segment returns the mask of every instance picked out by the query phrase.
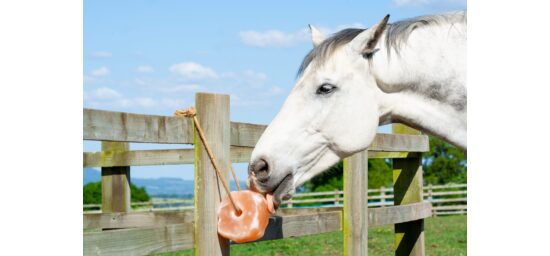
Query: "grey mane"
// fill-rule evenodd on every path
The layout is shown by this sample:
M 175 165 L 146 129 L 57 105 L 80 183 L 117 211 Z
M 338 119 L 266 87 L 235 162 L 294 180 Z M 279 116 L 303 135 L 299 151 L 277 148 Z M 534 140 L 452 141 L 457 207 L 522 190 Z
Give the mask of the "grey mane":
M 385 45 L 389 54 L 390 49 L 394 49 L 397 54 L 402 46 L 407 40 L 410 34 L 416 29 L 421 27 L 444 24 L 466 23 L 466 11 L 462 11 L 458 12 L 453 12 L 434 15 L 421 16 L 403 20 L 387 25 L 385 36 Z M 324 63 L 329 56 L 338 48 L 350 42 L 359 34 L 366 29 L 349 28 L 340 31 L 334 34 L 330 37 L 326 39 L 320 44 L 312 49 L 305 57 L 298 71 L 297 76 L 300 76 L 311 62 L 315 59 L 317 59 L 317 64 Z
M 447 24 L 462 23 L 466 23 L 466 14 L 465 10 L 460 12 L 454 12 L 434 15 L 422 16 L 404 20 L 391 24 L 387 26 L 385 40 L 386 47 L 389 53 L 391 48 L 395 49 L 397 54 L 403 43 L 406 42 L 410 34 L 417 28 L 425 26 Z

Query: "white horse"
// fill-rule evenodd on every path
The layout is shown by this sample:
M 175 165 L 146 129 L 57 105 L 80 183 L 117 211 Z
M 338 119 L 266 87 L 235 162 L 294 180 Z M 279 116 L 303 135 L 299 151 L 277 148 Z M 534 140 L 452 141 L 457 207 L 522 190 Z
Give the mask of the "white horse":
M 400 122 L 442 138 L 461 148 L 466 149 L 467 106 L 466 87 L 466 12 L 455 12 L 429 16 L 424 16 L 387 24 L 389 15 L 369 29 L 345 29 L 327 38 L 310 25 L 311 34 L 314 47 L 305 58 L 299 70 L 297 82 L 280 111 L 260 138 L 251 156 L 248 183 L 250 189 L 263 193 L 273 194 L 276 207 L 283 200 L 290 198 L 297 187 L 344 158 L 367 148 L 373 140 L 379 125 L 395 122 Z

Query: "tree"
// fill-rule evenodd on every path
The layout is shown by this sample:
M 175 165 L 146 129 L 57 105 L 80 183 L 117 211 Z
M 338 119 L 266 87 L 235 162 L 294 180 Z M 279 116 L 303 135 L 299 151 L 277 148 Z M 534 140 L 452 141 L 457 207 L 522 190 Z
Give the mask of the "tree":
M 320 174 L 304 184 L 304 188 L 306 191 L 317 192 L 324 191 L 343 190 L 343 162 L 339 162 L 326 171 Z M 369 159 L 368 164 L 368 184 L 369 188 L 378 188 L 382 186 L 391 186 L 392 182 L 391 169 L 389 162 L 382 159 Z
M 455 183 L 465 183 L 467 180 L 467 167 L 465 155 L 463 151 L 442 140 L 430 136 L 430 151 L 423 154 L 424 183 L 440 184 Z M 314 192 L 338 190 L 343 190 L 343 163 L 339 162 L 324 172 L 313 178 L 304 184 L 304 190 L 308 192 Z M 382 159 L 369 159 L 368 166 L 368 188 L 378 188 L 382 186 L 388 187 L 392 187 L 392 174 L 391 161 Z
M 83 191 L 83 198 L 84 204 L 100 204 L 102 195 L 101 188 L 101 182 L 97 182 L 93 183 L 89 183 L 84 186 Z
M 458 183 L 467 183 L 467 163 L 464 151 L 461 150 L 446 142 L 435 137 L 430 137 L 430 152 L 424 154 L 423 162 L 424 178 L 425 183 L 437 184 Z
M 102 193 L 101 192 L 101 186 L 102 188 L 101 182 L 97 182 L 91 183 L 86 184 L 83 188 L 83 198 L 84 204 L 101 204 Z M 150 200 L 150 196 L 147 193 L 145 187 L 138 187 L 133 184 L 130 184 L 131 196 L 131 202 L 146 202 Z

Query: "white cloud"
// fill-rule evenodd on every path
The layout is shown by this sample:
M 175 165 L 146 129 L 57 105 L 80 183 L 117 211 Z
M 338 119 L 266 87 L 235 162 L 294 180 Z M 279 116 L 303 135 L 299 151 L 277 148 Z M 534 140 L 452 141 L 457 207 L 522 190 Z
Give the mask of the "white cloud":
M 181 99 L 163 98 L 161 101 L 162 105 L 173 109 L 184 108 L 186 107 L 186 101 L 185 101 Z
M 131 107 L 134 105 L 133 101 L 129 99 L 124 98 L 122 99 L 117 100 L 110 102 L 103 102 L 103 105 L 118 107 L 122 108 L 126 108 Z
M 144 107 L 152 107 L 157 105 L 156 101 L 150 98 L 146 97 L 139 97 L 141 98 L 136 98 L 133 100 L 137 106 Z
M 292 32 L 287 32 L 279 30 L 255 31 L 253 30 L 241 31 L 239 35 L 241 40 L 245 45 L 257 47 L 279 47 L 277 48 L 291 47 L 301 43 L 309 43 L 311 42 L 309 29 L 305 28 L 304 29 Z M 323 33 L 328 36 L 333 33 L 346 28 L 364 28 L 363 24 L 358 23 L 352 24 L 345 24 L 330 28 L 332 27 L 315 26 Z
M 146 65 L 141 65 L 136 68 L 136 70 L 137 72 L 142 73 L 152 73 L 154 71 L 153 67 Z
M 106 67 L 105 68 L 104 66 L 97 69 L 95 69 L 91 71 L 91 75 L 96 77 L 105 76 L 106 76 L 110 74 L 110 70 Z
M 246 45 L 257 47 L 290 47 L 302 42 L 309 40 L 309 35 L 306 30 L 302 30 L 294 32 L 288 32 L 277 30 L 269 30 L 261 32 L 252 30 L 242 31 L 239 33 L 241 41 Z
M 148 82 L 142 79 L 137 78 L 133 81 L 137 84 L 143 86 L 148 84 Z
M 98 99 L 116 99 L 121 98 L 121 94 L 116 91 L 116 90 L 106 87 L 102 87 L 93 91 L 91 95 L 88 96 L 91 97 Z
M 106 87 L 102 87 L 91 91 L 84 92 L 84 101 L 90 105 L 94 107 L 111 107 L 120 108 L 139 107 L 148 108 L 158 106 L 157 101 L 152 98 L 146 97 L 139 97 L 129 98 L 125 97 L 117 91 L 111 88 Z
M 254 70 L 246 70 L 239 72 L 225 72 L 220 75 L 227 81 L 229 81 L 233 84 L 240 86 L 248 86 L 257 87 L 261 86 L 266 82 L 268 77 L 265 73 L 253 71 Z
M 97 52 L 92 52 L 91 55 L 92 57 L 99 58 L 110 58 L 112 57 L 112 53 L 111 52 L 103 51 L 95 51 Z
M 269 96 L 275 96 L 282 95 L 285 91 L 285 89 L 281 87 L 277 86 L 273 86 L 267 91 L 266 95 Z
M 196 80 L 205 79 L 213 79 L 218 78 L 218 74 L 212 69 L 193 62 L 183 62 L 176 64 L 172 65 L 169 70 L 174 73 L 178 74 L 183 77 L 187 79 L 192 79 Z

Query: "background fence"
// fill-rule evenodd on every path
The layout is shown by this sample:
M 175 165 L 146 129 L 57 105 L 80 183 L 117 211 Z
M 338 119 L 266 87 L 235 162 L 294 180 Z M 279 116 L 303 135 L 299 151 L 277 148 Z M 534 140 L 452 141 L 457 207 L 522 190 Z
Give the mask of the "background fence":
M 424 187 L 423 196 L 424 200 L 433 204 L 432 211 L 433 216 L 442 215 L 467 214 L 467 184 L 457 184 L 435 185 L 429 184 Z M 344 191 L 334 190 L 336 191 L 301 193 L 295 194 L 291 200 L 283 201 L 281 207 L 288 208 L 298 207 L 300 208 L 309 207 L 313 208 L 318 207 L 338 207 L 343 205 Z M 155 211 L 178 210 L 186 210 L 193 209 L 193 199 L 175 198 L 153 198 L 148 202 L 137 202 L 131 203 L 132 211 Z M 380 187 L 376 189 L 368 189 L 368 207 L 384 207 L 393 205 L 393 188 Z M 101 204 L 88 204 L 83 206 L 87 213 L 100 212 Z
M 467 184 L 432 185 L 430 184 L 423 188 L 423 195 L 424 201 L 432 203 L 433 215 L 465 214 L 467 209 Z M 337 206 L 343 203 L 344 192 L 336 190 L 335 191 L 304 193 L 297 193 L 291 200 L 283 202 L 283 206 L 290 207 L 302 207 Z M 376 189 L 368 189 L 368 207 L 385 207 L 394 205 L 394 199 L 393 188 L 380 187 Z
M 192 121 L 186 118 L 134 114 L 88 109 L 84 109 L 84 140 L 102 141 L 102 152 L 84 152 L 84 167 L 101 167 L 102 181 L 102 204 L 100 213 L 83 213 L 84 255 L 140 255 L 194 248 L 196 255 L 229 255 L 230 242 L 217 234 L 217 210 L 220 198 L 224 196 L 205 151 L 194 132 Z M 343 207 L 303 208 L 288 208 L 279 210 L 276 216 L 272 216 L 264 236 L 260 241 L 338 231 L 343 232 L 344 255 L 367 255 L 368 226 L 395 224 L 395 255 L 424 255 L 424 230 L 423 218 L 432 216 L 432 204 L 423 200 L 421 153 L 429 150 L 428 138 L 405 126 L 393 124 L 393 134 L 378 134 L 369 148 L 344 160 L 344 178 Z M 166 164 L 195 164 L 195 176 L 194 208 L 190 210 L 135 212 L 131 209 L 129 180 L 130 166 L 161 165 Z M 229 121 L 229 95 L 198 93 L 195 100 L 198 119 L 225 175 L 229 181 L 229 163 L 248 162 L 254 145 L 267 126 Z M 393 205 L 368 209 L 367 175 L 369 158 L 393 158 Z M 194 144 L 194 149 L 142 150 L 130 150 L 129 142 L 171 144 Z

